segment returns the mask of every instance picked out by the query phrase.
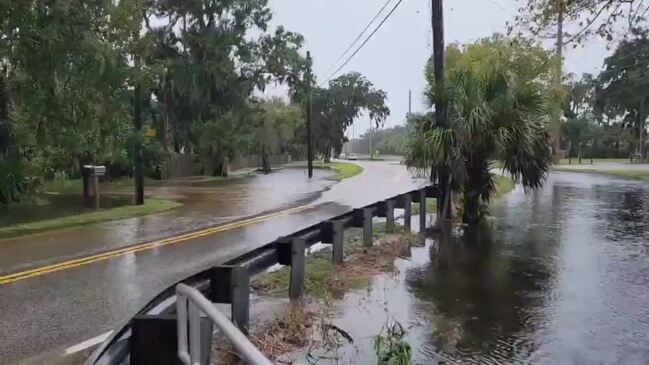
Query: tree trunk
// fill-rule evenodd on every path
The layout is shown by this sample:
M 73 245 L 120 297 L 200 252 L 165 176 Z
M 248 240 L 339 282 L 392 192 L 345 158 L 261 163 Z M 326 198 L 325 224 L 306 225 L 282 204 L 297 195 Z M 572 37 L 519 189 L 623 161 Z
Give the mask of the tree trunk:
M 467 162 L 467 180 L 464 186 L 463 201 L 463 223 L 473 225 L 478 223 L 486 212 L 486 204 L 491 193 L 490 188 L 491 175 L 487 161 L 480 157 L 470 157 Z
M 262 147 L 261 155 L 262 159 L 262 171 L 267 174 L 271 172 L 271 168 L 270 159 L 267 149 L 264 147 Z
M 638 151 L 640 155 L 641 163 L 645 162 L 645 144 L 644 140 L 645 130 L 645 126 L 644 103 L 644 99 L 640 101 L 639 118 L 639 146 Z

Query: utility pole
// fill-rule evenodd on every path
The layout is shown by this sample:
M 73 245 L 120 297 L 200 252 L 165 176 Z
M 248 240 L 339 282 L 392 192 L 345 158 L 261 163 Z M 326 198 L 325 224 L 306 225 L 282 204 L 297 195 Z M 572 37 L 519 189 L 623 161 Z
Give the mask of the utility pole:
M 436 96 L 435 101 L 435 117 L 437 126 L 441 128 L 447 128 L 447 112 L 446 103 L 442 94 L 444 89 L 444 50 L 445 52 L 444 33 L 443 0 L 432 0 L 432 14 L 433 44 L 433 55 Z M 443 220 L 449 218 L 450 220 L 450 203 L 451 197 L 448 171 L 439 171 L 438 175 L 439 195 L 438 199 L 437 216 Z M 432 166 L 430 180 L 434 179 Z
M 554 75 L 554 86 L 558 92 L 561 85 L 562 74 L 563 66 L 563 40 L 564 36 L 563 34 L 565 11 L 566 10 L 564 0 L 556 0 L 557 20 L 557 33 L 556 52 L 557 62 Z M 554 153 L 554 157 L 557 163 L 560 158 L 559 154 L 561 146 L 560 142 L 561 138 L 561 111 L 560 102 L 557 98 L 552 122 L 552 136 Z
M 412 92 L 413 91 L 409 90 L 408 99 L 408 115 L 412 114 Z
M 370 123 L 368 131 L 369 141 L 369 150 L 370 160 L 373 160 L 372 145 L 372 121 L 371 119 L 369 123 Z
M 133 151 L 134 169 L 135 194 L 134 201 L 135 205 L 144 205 L 144 177 L 142 161 L 142 128 L 141 109 L 142 95 L 140 81 L 136 77 L 134 90 L 133 121 L 134 126 L 135 142 Z M 135 54 L 134 61 L 135 71 L 139 72 L 140 63 L 139 56 Z
M 312 60 L 311 56 L 310 51 L 307 51 L 307 75 L 306 73 L 307 88 L 308 92 L 307 93 L 306 114 L 307 130 L 307 152 L 308 178 L 311 179 L 313 175 L 313 151 L 311 130 L 312 116 Z

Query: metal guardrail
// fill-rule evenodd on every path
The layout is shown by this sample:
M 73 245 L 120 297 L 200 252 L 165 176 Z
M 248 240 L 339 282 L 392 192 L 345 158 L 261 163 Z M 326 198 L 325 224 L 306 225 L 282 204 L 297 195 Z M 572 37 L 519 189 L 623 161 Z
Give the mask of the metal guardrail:
M 176 295 L 178 339 L 178 358 L 186 365 L 201 365 L 200 359 L 202 351 L 201 347 L 200 314 L 204 313 L 230 341 L 241 357 L 249 365 L 272 365 L 271 361 L 267 359 L 229 319 L 224 315 L 198 290 L 183 284 L 177 284 L 176 289 Z
M 134 317 L 125 323 L 88 358 L 85 365 L 156 364 L 178 363 L 178 338 L 180 334 L 176 323 L 181 313 L 177 313 L 178 302 L 183 300 L 176 293 L 178 283 L 203 295 L 204 303 L 222 303 L 231 304 L 232 320 L 245 336 L 248 329 L 250 278 L 277 264 L 291 266 L 289 298 L 297 298 L 302 294 L 305 270 L 305 249 L 318 242 L 332 244 L 332 259 L 335 265 L 343 261 L 343 236 L 346 228 L 354 227 L 363 228 L 363 244 L 369 246 L 373 244 L 372 218 L 377 217 L 386 218 L 386 231 L 390 232 L 394 227 L 395 222 L 394 209 L 404 209 L 404 226 L 411 227 L 411 203 L 419 203 L 419 227 L 426 227 L 426 198 L 436 198 L 439 192 L 437 187 L 431 185 L 396 196 L 325 220 L 284 237 L 279 238 L 267 244 L 222 264 L 197 273 L 176 283 L 155 297 Z M 212 333 L 212 318 L 207 326 L 201 317 L 201 339 Z M 175 358 L 176 362 L 169 362 L 169 358 Z

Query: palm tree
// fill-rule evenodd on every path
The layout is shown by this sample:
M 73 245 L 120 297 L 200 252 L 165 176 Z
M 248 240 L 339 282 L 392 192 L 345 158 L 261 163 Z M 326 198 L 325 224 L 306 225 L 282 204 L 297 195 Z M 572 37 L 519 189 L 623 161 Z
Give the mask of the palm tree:
M 487 204 L 496 187 L 491 171 L 494 160 L 501 162 L 502 169 L 515 179 L 519 179 L 526 189 L 540 188 L 546 177 L 552 160 L 552 142 L 547 127 L 549 119 L 547 109 L 550 92 L 551 66 L 551 56 L 541 49 L 528 44 L 500 38 L 491 38 L 465 47 L 451 46 L 447 51 L 445 88 L 440 94 L 431 86 L 426 94 L 430 103 L 440 96 L 448 102 L 448 128 L 440 128 L 435 124 L 433 114 L 415 116 L 409 120 L 410 133 L 406 161 L 410 168 L 430 170 L 432 179 L 438 178 L 440 171 L 449 171 L 451 191 L 461 196 L 463 205 L 463 222 L 476 224 L 487 212 Z M 427 76 L 430 85 L 434 85 L 432 65 L 428 65 Z

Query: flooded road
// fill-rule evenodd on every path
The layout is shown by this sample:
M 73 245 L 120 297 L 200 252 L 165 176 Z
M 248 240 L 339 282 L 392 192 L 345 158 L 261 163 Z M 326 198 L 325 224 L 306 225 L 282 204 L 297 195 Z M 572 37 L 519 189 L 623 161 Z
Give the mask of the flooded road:
M 319 178 L 307 182 L 305 170 L 288 170 L 250 180 L 251 184 L 259 184 L 256 193 L 244 194 L 237 185 L 245 180 L 235 181 L 232 190 L 239 190 L 238 195 L 221 190 L 218 199 L 232 198 L 228 204 L 210 196 L 211 189 L 198 186 L 182 190 L 187 194 L 196 193 L 195 207 L 185 215 L 177 211 L 136 219 L 97 224 L 33 236 L 10 247 L 14 241 L 6 240 L 1 243 L 0 262 L 10 267 L 39 257 L 72 254 L 104 245 L 122 245 L 132 243 L 137 237 L 150 239 L 207 222 L 266 209 L 276 210 L 286 206 L 300 205 L 301 210 L 292 212 L 283 210 L 271 217 L 164 245 L 155 245 L 149 249 L 127 253 L 81 265 L 71 264 L 58 270 L 0 285 L 0 364 L 74 364 L 83 353 L 75 350 L 119 327 L 154 297 L 174 283 L 196 273 L 232 259 L 286 235 L 347 212 L 354 206 L 371 203 L 417 188 L 427 182 L 411 178 L 405 167 L 388 162 L 359 162 L 365 171 L 361 174 L 331 186 L 334 182 L 326 179 L 328 172 L 314 171 Z
M 148 186 L 147 193 L 162 198 L 183 202 L 183 207 L 164 213 L 95 224 L 68 229 L 48 232 L 34 236 L 30 235 L 2 240 L 2 253 L 0 253 L 0 273 L 7 273 L 48 263 L 122 247 L 139 242 L 156 240 L 270 211 L 276 211 L 304 204 L 315 199 L 336 182 L 328 179 L 333 173 L 327 170 L 315 170 L 313 180 L 307 180 L 306 170 L 286 168 L 264 175 L 214 182 L 179 182 Z M 118 190 L 114 200 L 124 199 L 131 200 L 129 196 L 120 196 Z M 130 189 L 121 191 L 130 194 Z
M 406 339 L 413 349 L 413 359 L 415 364 L 447 363 L 501 364 L 505 363 L 548 364 L 647 364 L 649 358 L 649 185 L 586 174 L 555 173 L 542 192 L 526 196 L 518 189 L 492 207 L 493 220 L 488 228 L 479 231 L 429 239 L 425 247 L 413 248 L 411 260 L 398 260 L 399 275 L 377 277 L 369 290 L 349 294 L 336 310 L 338 317 L 335 321 L 358 341 L 344 351 L 349 364 L 376 364 L 371 341 L 386 323 L 400 322 L 408 333 Z

